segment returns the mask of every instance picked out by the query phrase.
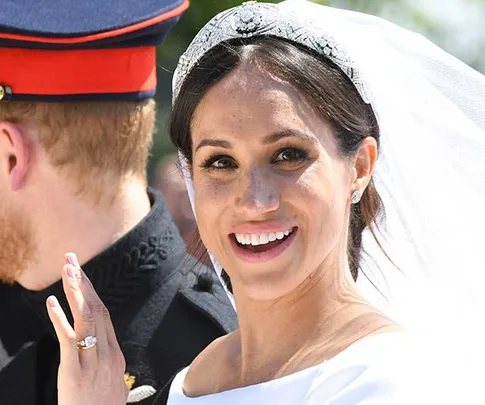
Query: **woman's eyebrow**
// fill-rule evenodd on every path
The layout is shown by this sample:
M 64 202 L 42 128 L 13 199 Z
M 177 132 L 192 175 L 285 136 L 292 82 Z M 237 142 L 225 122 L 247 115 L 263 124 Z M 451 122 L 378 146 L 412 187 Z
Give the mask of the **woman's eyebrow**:
M 197 146 L 195 151 L 197 152 L 200 148 L 208 146 L 217 147 L 228 149 L 232 149 L 232 145 L 229 141 L 218 139 L 208 138 L 204 138 Z
M 298 138 L 298 139 L 313 143 L 315 143 L 318 141 L 314 137 L 307 134 L 303 132 L 292 129 L 283 129 L 265 137 L 262 141 L 262 144 L 267 145 L 278 141 L 285 138 Z M 233 147 L 230 141 L 220 139 L 210 138 L 205 138 L 198 144 L 195 150 L 197 152 L 200 148 L 210 146 L 214 147 L 218 147 L 226 149 L 230 149 Z
M 296 130 L 287 128 L 276 132 L 264 138 L 262 142 L 265 145 L 273 143 L 285 138 L 298 138 L 298 139 L 313 143 L 316 143 L 317 141 L 314 136 L 309 135 L 303 132 Z

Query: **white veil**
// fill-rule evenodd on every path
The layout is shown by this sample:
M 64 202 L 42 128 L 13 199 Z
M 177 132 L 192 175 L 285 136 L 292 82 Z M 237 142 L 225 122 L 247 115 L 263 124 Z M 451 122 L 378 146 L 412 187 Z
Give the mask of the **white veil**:
M 439 48 L 423 37 L 374 16 L 322 6 L 304 1 L 289 0 L 277 5 L 258 6 L 252 2 L 218 16 L 204 27 L 181 59 L 174 77 L 174 98 L 186 75 L 205 51 L 225 39 L 241 36 L 266 35 L 282 36 L 326 54 L 325 47 L 314 38 L 319 35 L 337 49 L 337 62 L 352 79 L 364 98 L 371 102 L 381 130 L 381 149 L 374 178 L 377 189 L 383 200 L 387 217 L 380 238 L 383 248 L 399 269 L 386 258 L 369 233 L 365 233 L 363 245 L 366 252 L 361 268 L 380 292 L 361 274 L 357 283 L 369 300 L 403 325 L 420 334 L 431 342 L 443 367 L 457 368 L 464 367 L 462 377 L 469 387 L 481 387 L 481 371 L 485 363 L 485 267 L 484 263 L 485 241 L 485 77 Z M 187 174 L 187 188 L 194 205 L 192 184 Z M 478 403 L 475 394 L 468 392 L 473 403 Z M 275 19 L 269 29 L 264 20 Z M 221 266 L 214 260 L 219 275 Z

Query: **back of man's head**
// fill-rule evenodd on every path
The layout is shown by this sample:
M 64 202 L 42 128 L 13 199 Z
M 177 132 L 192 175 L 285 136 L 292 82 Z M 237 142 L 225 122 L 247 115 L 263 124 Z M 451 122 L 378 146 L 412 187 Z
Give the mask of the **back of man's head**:
M 17 0 L 4 5 L 0 15 L 0 179 L 0 281 L 17 281 L 31 289 L 42 289 L 58 279 L 65 251 L 76 250 L 82 262 L 88 260 L 108 247 L 143 219 L 150 209 L 150 202 L 146 190 L 146 167 L 155 119 L 156 63 L 156 48 L 189 5 L 187 0 L 140 0 L 133 2 L 86 0 L 53 0 L 39 4 L 36 0 Z
M 146 166 L 153 133 L 155 116 L 155 104 L 153 100 L 137 101 L 75 102 L 13 102 L 0 104 L 0 121 L 7 121 L 20 128 L 25 141 L 31 145 L 32 152 L 44 153 L 47 158 L 45 163 L 51 165 L 76 188 L 87 197 L 101 198 L 100 193 L 110 193 L 109 185 L 115 186 L 124 179 L 135 178 L 146 182 Z

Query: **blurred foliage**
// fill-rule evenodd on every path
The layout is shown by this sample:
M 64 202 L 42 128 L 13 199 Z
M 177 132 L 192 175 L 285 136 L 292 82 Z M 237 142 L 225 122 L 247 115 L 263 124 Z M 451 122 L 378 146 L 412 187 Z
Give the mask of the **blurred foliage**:
M 163 45 L 158 50 L 158 71 L 159 83 L 157 96 L 158 108 L 157 133 L 155 137 L 149 169 L 149 175 L 153 172 L 154 166 L 160 157 L 174 150 L 168 136 L 167 125 L 171 102 L 171 85 L 172 75 L 179 57 L 183 52 L 196 34 L 208 20 L 221 11 L 240 4 L 243 0 L 191 0 L 191 6 L 171 31 Z M 312 0 L 317 3 L 378 15 L 402 26 L 422 33 L 427 37 L 450 52 L 455 54 L 469 64 L 480 70 L 485 71 L 485 33 L 481 31 L 484 37 L 480 40 L 473 36 L 474 44 L 465 38 L 461 38 L 462 45 L 460 50 L 456 32 L 452 32 L 434 12 L 427 11 L 417 2 L 413 0 Z M 468 10 L 473 6 L 472 14 L 485 15 L 485 0 L 456 0 L 459 8 L 463 2 L 468 6 Z M 281 0 L 266 0 L 264 1 L 276 3 Z

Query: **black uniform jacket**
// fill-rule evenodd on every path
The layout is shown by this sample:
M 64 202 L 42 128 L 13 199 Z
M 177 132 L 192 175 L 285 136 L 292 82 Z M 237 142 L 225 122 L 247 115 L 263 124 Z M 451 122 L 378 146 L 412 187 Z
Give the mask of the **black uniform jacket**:
M 236 315 L 223 289 L 213 271 L 202 266 L 186 255 L 183 243 L 160 194 L 150 191 L 152 210 L 142 222 L 112 246 L 84 265 L 83 269 L 109 310 L 127 365 L 125 380 L 130 389 L 129 404 L 165 404 L 171 380 L 176 373 L 187 365 L 214 339 L 234 330 L 237 326 Z M 55 334 L 47 315 L 45 300 L 50 295 L 56 295 L 65 311 L 71 315 L 60 282 L 38 292 L 26 291 L 18 285 L 12 286 L 0 285 L 0 405 L 49 405 L 57 403 L 56 389 L 59 349 Z

